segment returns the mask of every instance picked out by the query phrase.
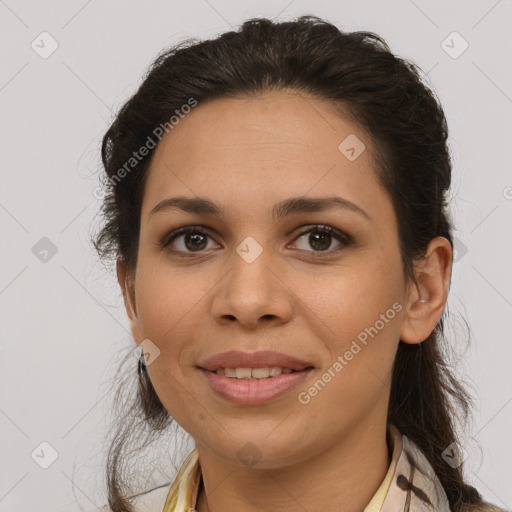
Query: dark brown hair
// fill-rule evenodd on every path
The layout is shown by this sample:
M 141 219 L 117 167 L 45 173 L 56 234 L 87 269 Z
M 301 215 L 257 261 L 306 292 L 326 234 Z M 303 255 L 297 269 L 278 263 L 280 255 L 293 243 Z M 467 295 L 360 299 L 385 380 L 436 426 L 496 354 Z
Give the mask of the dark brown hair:
M 315 16 L 303 16 L 294 21 L 275 23 L 267 19 L 250 19 L 237 31 L 230 31 L 208 41 L 187 40 L 163 52 L 150 67 L 139 89 L 124 105 L 103 138 L 102 159 L 106 173 L 104 177 L 106 191 L 102 211 L 106 221 L 93 241 L 100 257 L 122 258 L 130 276 L 134 273 L 137 262 L 141 206 L 146 175 L 153 150 L 128 169 L 126 164 L 137 150 L 155 136 L 155 131 L 192 100 L 199 105 L 218 98 L 252 96 L 274 90 L 288 89 L 329 100 L 370 135 L 378 162 L 377 177 L 389 193 L 396 213 L 404 274 L 414 281 L 413 263 L 424 256 L 428 244 L 434 237 L 444 236 L 452 243 L 451 228 L 447 215 L 447 195 L 451 180 L 451 159 L 447 141 L 447 122 L 435 93 L 425 84 L 419 66 L 395 56 L 382 38 L 371 32 L 345 32 Z M 420 447 L 435 470 L 447 494 L 452 510 L 459 512 L 467 505 L 482 503 L 479 493 L 465 482 L 461 466 L 453 468 L 440 455 L 452 443 L 457 443 L 455 420 L 467 421 L 471 403 L 470 396 L 457 381 L 448 363 L 442 325 L 447 313 L 447 309 L 433 332 L 420 344 L 399 343 L 393 371 L 388 420 Z M 117 402 L 126 412 L 118 418 L 115 434 L 108 453 L 107 476 L 109 505 L 114 512 L 131 512 L 126 464 L 127 448 L 136 436 L 148 443 L 175 423 L 156 395 L 143 364 L 138 364 L 138 391 L 129 397 L 118 391 Z M 114 179 L 124 167 L 123 179 Z M 124 380 L 133 381 L 131 373 Z

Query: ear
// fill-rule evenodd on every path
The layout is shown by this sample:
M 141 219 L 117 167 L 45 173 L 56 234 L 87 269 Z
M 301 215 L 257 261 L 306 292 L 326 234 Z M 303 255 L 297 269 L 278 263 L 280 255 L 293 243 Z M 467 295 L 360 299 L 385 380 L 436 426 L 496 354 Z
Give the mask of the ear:
M 415 265 L 415 271 L 416 283 L 412 283 L 409 288 L 405 312 L 400 334 L 400 340 L 406 343 L 413 344 L 421 343 L 431 334 L 442 316 L 446 303 L 450 284 L 452 264 L 452 247 L 448 239 L 444 237 L 436 237 L 430 242 L 424 259 L 418 261 Z
M 133 276 L 127 272 L 126 266 L 122 257 L 118 257 L 116 266 L 118 283 L 121 286 L 125 308 L 130 322 L 130 327 L 134 341 L 138 344 L 142 342 L 143 339 L 141 326 L 138 318 L 135 297 L 135 289 Z

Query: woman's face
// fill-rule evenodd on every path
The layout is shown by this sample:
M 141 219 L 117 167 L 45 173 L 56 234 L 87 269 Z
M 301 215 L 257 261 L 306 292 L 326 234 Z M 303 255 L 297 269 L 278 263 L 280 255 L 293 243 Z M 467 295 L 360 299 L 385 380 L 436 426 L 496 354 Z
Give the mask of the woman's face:
M 328 103 L 317 98 L 281 91 L 250 99 L 224 99 L 198 105 L 163 138 L 154 151 L 142 206 L 139 253 L 134 284 L 134 300 L 131 324 L 135 341 L 154 353 L 147 367 L 154 387 L 163 405 L 180 425 L 193 436 L 199 448 L 240 466 L 248 458 L 260 458 L 259 467 L 273 467 L 307 460 L 358 431 L 385 424 L 393 361 L 403 326 L 407 288 L 401 265 L 397 224 L 390 197 L 378 183 L 371 155 L 372 142 L 359 126 L 341 118 Z M 274 351 L 300 359 L 315 368 L 302 375 L 295 386 L 278 396 L 256 394 L 256 381 L 242 381 L 246 403 L 215 391 L 201 366 L 214 355 L 233 350 L 245 352 Z M 186 211 L 174 205 L 151 213 L 161 201 L 178 197 L 208 200 L 223 212 Z M 337 198 L 341 200 L 316 209 L 273 208 L 298 196 L 310 200 Z M 186 226 L 196 226 L 195 235 L 178 234 L 173 240 L 171 232 Z M 320 226 L 333 228 L 333 233 L 324 232 Z

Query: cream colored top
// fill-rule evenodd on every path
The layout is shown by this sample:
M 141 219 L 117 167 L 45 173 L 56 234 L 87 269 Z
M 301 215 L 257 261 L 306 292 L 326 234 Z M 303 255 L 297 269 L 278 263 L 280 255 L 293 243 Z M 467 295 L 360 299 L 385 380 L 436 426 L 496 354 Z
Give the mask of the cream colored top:
M 388 442 L 392 450 L 391 462 L 383 481 L 363 512 L 451 512 L 447 498 L 440 482 L 428 461 L 416 444 L 402 434 L 392 425 L 388 425 Z M 202 484 L 201 471 L 197 449 L 193 449 L 182 465 L 173 483 L 159 488 L 149 493 L 154 496 L 143 496 L 134 503 L 136 512 L 196 512 L 195 508 L 199 490 Z M 478 507 L 467 508 L 467 511 L 508 512 L 488 503 L 484 503 Z

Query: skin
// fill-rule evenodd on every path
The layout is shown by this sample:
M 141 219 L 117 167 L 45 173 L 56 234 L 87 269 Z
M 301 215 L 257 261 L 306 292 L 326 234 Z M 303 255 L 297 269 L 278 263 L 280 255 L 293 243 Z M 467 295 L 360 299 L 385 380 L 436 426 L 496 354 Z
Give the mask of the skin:
M 451 272 L 451 246 L 444 237 L 432 239 L 425 259 L 416 264 L 417 285 L 406 281 L 400 259 L 397 221 L 388 192 L 377 183 L 371 139 L 360 127 L 335 111 L 329 102 L 292 91 L 278 91 L 251 98 L 223 99 L 199 105 L 165 136 L 155 150 L 143 199 L 138 260 L 135 275 L 127 273 L 121 258 L 118 262 L 118 274 L 135 343 L 150 339 L 161 352 L 147 368 L 155 390 L 169 413 L 196 441 L 205 487 L 199 494 L 197 511 L 330 511 L 361 512 L 384 480 L 391 458 L 386 441 L 386 419 L 393 363 L 399 340 L 416 344 L 427 338 L 438 322 L 446 304 Z M 291 354 L 316 366 L 306 384 L 271 403 L 255 406 L 234 405 L 216 394 L 196 366 L 210 356 L 232 349 L 251 351 L 266 349 Z M 299 402 L 296 396 L 316 382 L 367 326 L 372 326 L 396 301 L 403 307 L 307 405 Z M 347 199 L 365 211 L 370 218 L 348 210 L 334 209 L 312 213 L 299 213 L 275 222 L 270 214 L 273 204 L 295 196 L 322 197 L 335 195 Z M 226 209 L 225 216 L 189 213 L 174 209 L 150 216 L 149 212 L 161 200 L 173 196 L 206 197 Z M 165 249 L 157 246 L 171 231 L 186 225 L 203 226 L 207 236 L 198 253 L 182 234 Z M 319 224 L 331 226 L 356 238 L 351 246 L 327 236 L 325 252 L 303 231 Z M 367 148 L 355 161 L 348 160 L 337 147 L 349 134 L 355 134 Z M 263 253 L 249 264 L 235 250 L 248 235 L 259 243 Z M 250 441 L 262 458 L 253 466 L 245 464 L 236 454 Z M 179 251 L 193 254 L 192 258 L 179 257 Z

